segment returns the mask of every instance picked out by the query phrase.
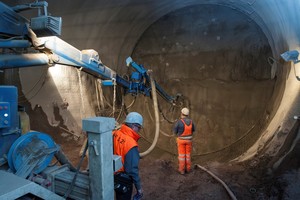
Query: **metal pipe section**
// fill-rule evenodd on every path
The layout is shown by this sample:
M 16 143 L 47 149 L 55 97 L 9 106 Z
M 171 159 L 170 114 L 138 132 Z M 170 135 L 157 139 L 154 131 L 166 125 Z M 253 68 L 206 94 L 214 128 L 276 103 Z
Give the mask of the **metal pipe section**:
M 6 40 L 4 41 L 0 41 L 0 48 L 28 48 L 32 45 L 31 44 L 28 40 Z
M 52 52 L 58 56 L 59 56 L 59 60 L 55 61 L 56 63 L 75 66 L 80 68 L 84 71 L 95 76 L 105 79 L 110 79 L 115 78 L 116 74 L 113 70 L 102 64 L 101 61 L 96 60 L 91 58 L 86 60 L 82 59 L 84 58 L 86 59 L 84 55 L 81 51 L 64 41 L 59 38 L 54 36 L 49 36 L 51 37 L 43 37 L 39 38 L 44 44 L 46 48 L 51 50 Z
M 49 59 L 47 55 L 42 53 L 38 53 L 34 54 L 19 54 L 21 55 L 13 54 L 1 54 L 0 57 L 0 69 L 8 69 L 15 68 L 28 67 L 37 66 L 46 65 L 49 63 Z

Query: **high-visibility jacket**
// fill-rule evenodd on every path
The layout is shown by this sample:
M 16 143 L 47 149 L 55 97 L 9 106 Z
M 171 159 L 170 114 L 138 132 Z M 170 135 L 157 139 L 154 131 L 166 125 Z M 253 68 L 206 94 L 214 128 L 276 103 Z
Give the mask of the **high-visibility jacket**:
M 179 167 L 178 169 L 181 174 L 183 174 L 186 172 L 184 171 L 190 172 L 191 168 L 191 158 L 192 144 L 193 126 L 192 120 L 189 121 L 189 125 L 185 122 L 186 121 L 182 119 L 178 122 L 183 124 L 183 128 L 182 133 L 178 133 L 177 143 L 178 147 L 178 155 Z
M 184 126 L 184 130 L 182 134 L 180 134 L 178 138 L 183 139 L 192 139 L 193 131 L 192 129 L 193 125 L 192 120 L 191 120 L 189 125 L 188 126 L 182 118 L 181 120 Z
M 122 124 L 120 129 L 113 132 L 113 140 L 114 150 L 114 154 L 118 155 L 122 157 L 122 163 L 124 166 L 125 157 L 128 151 L 134 147 L 138 146 L 137 140 L 138 141 L 140 137 L 135 131 L 134 131 L 130 128 L 124 124 Z M 124 172 L 124 167 L 123 167 L 117 172 Z

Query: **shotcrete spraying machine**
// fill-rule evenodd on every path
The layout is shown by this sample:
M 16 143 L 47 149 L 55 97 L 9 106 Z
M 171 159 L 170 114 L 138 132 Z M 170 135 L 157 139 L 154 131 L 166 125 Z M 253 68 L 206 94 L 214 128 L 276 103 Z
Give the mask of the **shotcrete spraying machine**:
M 60 165 L 52 163 L 54 156 L 59 156 L 60 148 L 48 134 L 36 131 L 22 132 L 20 118 L 21 109 L 18 105 L 18 90 L 16 86 L 2 85 L 0 89 L 0 199 L 49 199 L 53 200 L 60 199 L 114 199 L 114 192 L 113 173 L 121 167 L 121 157 L 113 155 L 111 133 L 115 126 L 115 118 L 93 117 L 82 120 L 82 129 L 87 133 L 88 139 L 85 151 L 89 148 L 88 155 L 89 168 L 88 172 L 83 172 L 78 168 L 72 167 L 66 157 L 60 156 Z M 12 7 L 0 2 L 0 70 L 25 67 L 40 66 L 60 64 L 75 67 L 102 80 L 104 86 L 121 85 L 126 93 L 140 93 L 150 97 L 151 85 L 151 79 L 147 69 L 133 61 L 131 57 L 127 57 L 126 64 L 134 69 L 129 79 L 124 79 L 111 69 L 103 64 L 95 50 L 79 50 L 58 37 L 61 33 L 62 18 L 48 15 L 47 10 L 48 3 L 44 1 L 35 1 L 35 2 Z M 174 103 L 177 97 L 170 96 L 154 81 L 156 90 L 167 102 Z M 20 12 L 31 9 L 38 10 L 38 16 L 30 19 L 23 17 Z

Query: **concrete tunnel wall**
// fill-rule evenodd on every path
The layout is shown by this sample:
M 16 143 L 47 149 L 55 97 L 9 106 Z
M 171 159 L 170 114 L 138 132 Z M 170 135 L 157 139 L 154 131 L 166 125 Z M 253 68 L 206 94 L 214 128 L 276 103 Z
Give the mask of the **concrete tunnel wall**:
M 268 146 L 272 155 L 278 152 L 295 124 L 293 116 L 298 114 L 299 102 L 298 92 L 299 88 L 291 63 L 284 63 L 279 55 L 285 51 L 299 48 L 299 26 L 297 26 L 299 16 L 297 9 L 300 5 L 299 1 L 261 0 L 229 0 L 143 1 L 76 1 L 72 0 L 61 2 L 54 0 L 49 3 L 48 11 L 54 16 L 62 16 L 63 22 L 61 38 L 79 49 L 94 49 L 98 52 L 103 63 L 121 74 L 126 73 L 125 60 L 130 55 L 139 63 L 152 70 L 155 78 L 170 95 L 180 92 L 186 97 L 183 105 L 190 107 L 192 117 L 197 126 L 194 149 L 195 159 L 202 161 L 211 160 L 229 160 L 238 157 L 242 160 L 256 155 L 257 151 L 263 148 L 266 141 L 273 140 Z M 47 68 L 20 69 L 20 79 L 22 86 L 22 91 L 34 109 L 39 106 L 47 115 L 50 126 L 61 126 L 62 134 L 65 129 L 76 134 L 81 135 L 81 119 L 96 115 L 111 116 L 112 108 L 95 97 L 97 83 L 89 76 L 70 67 L 58 66 L 62 71 L 51 70 L 52 76 Z M 142 150 L 147 148 L 153 137 L 155 123 L 150 119 L 154 116 L 151 106 L 151 99 L 138 96 L 136 103 L 129 109 L 141 112 L 145 117 L 145 134 L 146 139 L 142 140 Z M 161 134 L 158 144 L 158 149 L 171 154 L 176 154 L 175 140 L 169 136 L 172 126 L 161 116 Z M 170 109 L 170 105 L 159 99 L 160 105 L 166 118 L 172 121 L 179 116 L 179 107 Z M 97 87 L 98 92 L 103 92 L 112 105 L 112 90 L 104 87 L 102 91 Z M 127 106 L 133 101 L 134 97 L 128 95 L 124 98 Z M 10 6 L 25 1 L 9 1 Z M 121 115 L 119 123 L 125 118 Z M 24 15 L 32 15 L 25 11 Z

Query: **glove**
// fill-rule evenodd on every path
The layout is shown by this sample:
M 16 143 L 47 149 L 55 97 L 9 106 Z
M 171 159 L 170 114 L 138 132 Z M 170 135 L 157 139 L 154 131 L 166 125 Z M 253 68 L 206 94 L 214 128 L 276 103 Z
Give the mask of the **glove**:
M 133 200 L 141 200 L 143 196 L 143 193 L 141 188 L 140 191 L 139 189 L 135 195 L 134 194 Z

